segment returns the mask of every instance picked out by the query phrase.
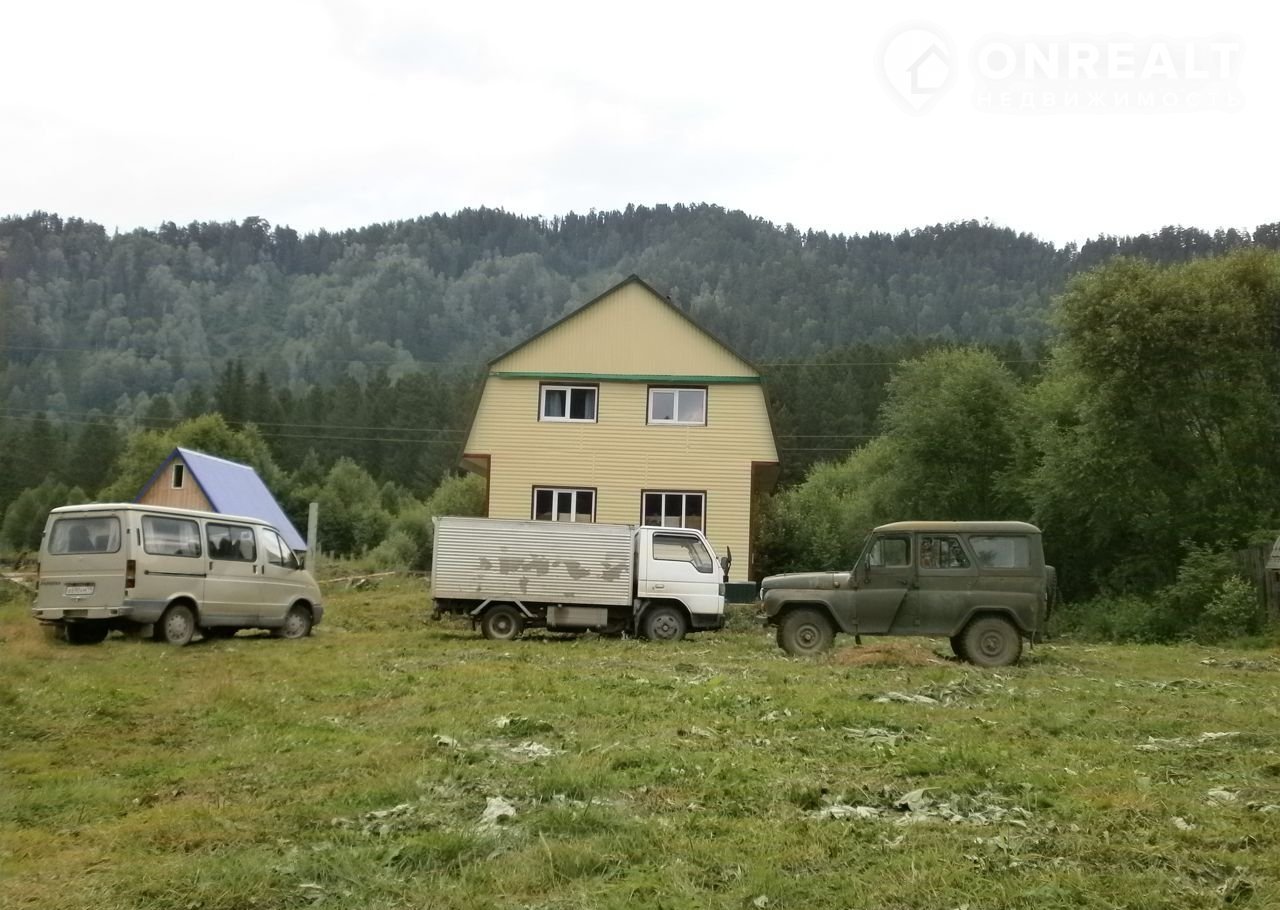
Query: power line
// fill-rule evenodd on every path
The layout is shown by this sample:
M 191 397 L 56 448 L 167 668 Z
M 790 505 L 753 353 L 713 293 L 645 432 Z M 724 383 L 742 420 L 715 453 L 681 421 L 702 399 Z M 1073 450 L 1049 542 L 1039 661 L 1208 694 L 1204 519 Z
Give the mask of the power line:
M 429 433 L 443 434 L 448 433 L 466 433 L 465 429 L 455 428 L 404 427 L 315 424 L 272 422 L 246 420 L 238 422 L 253 423 L 257 428 L 270 427 L 280 429 L 332 429 L 342 431 L 352 431 L 367 430 L 380 432 Z M 105 420 L 120 419 L 108 414 L 98 414 L 98 420 L 93 420 L 96 412 L 48 409 L 0 407 L 0 416 L 5 416 L 17 420 L 30 420 L 49 414 L 91 418 L 82 422 L 91 424 Z M 129 419 L 142 424 L 151 424 L 162 427 L 171 423 L 181 422 L 177 419 L 136 417 Z M 23 415 L 35 415 L 29 417 Z

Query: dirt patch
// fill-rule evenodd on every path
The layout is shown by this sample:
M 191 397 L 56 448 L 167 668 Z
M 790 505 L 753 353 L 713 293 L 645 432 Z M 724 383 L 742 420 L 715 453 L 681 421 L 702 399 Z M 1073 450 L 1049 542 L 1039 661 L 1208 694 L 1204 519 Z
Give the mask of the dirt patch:
M 850 666 L 885 667 L 900 667 L 934 665 L 943 662 L 934 652 L 931 646 L 924 643 L 911 641 L 888 641 L 840 648 L 833 653 L 832 660 L 839 665 Z

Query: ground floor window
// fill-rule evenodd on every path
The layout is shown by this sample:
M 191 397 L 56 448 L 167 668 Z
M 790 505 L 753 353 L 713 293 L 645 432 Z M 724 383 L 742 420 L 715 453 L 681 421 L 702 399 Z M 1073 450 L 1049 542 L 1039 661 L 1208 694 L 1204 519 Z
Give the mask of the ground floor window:
M 595 490 L 588 489 L 538 487 L 534 489 L 532 517 L 537 520 L 576 522 L 594 522 Z
M 695 528 L 699 530 L 705 530 L 705 494 L 698 492 L 673 492 L 647 491 L 642 494 L 643 523 L 648 526 Z

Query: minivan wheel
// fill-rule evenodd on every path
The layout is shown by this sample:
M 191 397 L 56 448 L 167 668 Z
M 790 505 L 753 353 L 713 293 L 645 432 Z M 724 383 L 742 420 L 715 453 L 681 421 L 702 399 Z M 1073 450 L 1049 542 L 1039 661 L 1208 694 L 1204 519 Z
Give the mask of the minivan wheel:
M 643 621 L 643 629 L 644 637 L 650 640 L 663 641 L 679 641 L 685 637 L 687 624 L 683 613 L 675 607 L 667 606 L 659 606 L 650 609 L 645 613 Z
M 834 641 L 834 629 L 830 619 L 820 611 L 812 609 L 797 609 L 788 613 L 779 624 L 777 634 L 777 643 L 787 653 L 794 656 L 814 656 L 830 649 Z
M 169 607 L 155 626 L 153 635 L 157 641 L 177 646 L 183 646 L 189 643 L 194 635 L 196 628 L 195 616 L 191 608 L 184 604 L 179 603 Z
M 490 608 L 484 613 L 480 621 L 481 630 L 483 637 L 489 640 L 510 641 L 517 639 L 521 635 L 524 628 L 524 617 L 513 605 L 501 604 Z
M 90 621 L 92 622 L 69 623 L 64 626 L 64 637 L 67 642 L 74 645 L 88 645 L 102 643 L 110 632 L 107 622 L 103 621 Z
M 309 635 L 312 627 L 312 616 L 308 609 L 300 605 L 295 605 L 287 612 L 283 625 L 275 631 L 276 637 L 288 639 L 299 639 Z
M 1022 637 L 1018 630 L 1005 618 L 993 616 L 975 618 L 964 630 L 962 643 L 966 659 L 977 665 L 987 667 L 1007 666 L 1014 663 L 1019 659 L 1022 649 Z

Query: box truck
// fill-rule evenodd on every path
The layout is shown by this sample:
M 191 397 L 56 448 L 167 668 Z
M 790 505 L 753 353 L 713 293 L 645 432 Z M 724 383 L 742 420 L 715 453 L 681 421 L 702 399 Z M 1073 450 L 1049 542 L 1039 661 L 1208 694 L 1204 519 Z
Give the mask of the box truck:
M 467 616 L 488 640 L 513 640 L 530 627 L 572 632 L 629 633 L 656 640 L 679 641 L 687 632 L 720 629 L 724 623 L 724 585 L 732 555 L 718 559 L 708 539 L 697 529 L 609 524 L 446 517 L 436 519 L 431 582 L 435 612 Z

